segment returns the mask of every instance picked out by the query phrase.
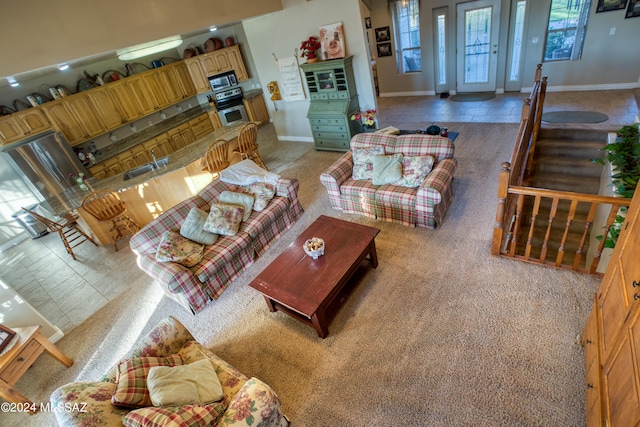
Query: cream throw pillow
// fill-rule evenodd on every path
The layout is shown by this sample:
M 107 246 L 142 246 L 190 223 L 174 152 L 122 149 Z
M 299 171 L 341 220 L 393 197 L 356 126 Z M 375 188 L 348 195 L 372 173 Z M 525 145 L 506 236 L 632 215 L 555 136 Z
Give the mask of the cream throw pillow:
M 244 209 L 243 217 L 242 221 L 247 221 L 252 211 L 255 199 L 252 195 L 229 191 L 223 191 L 219 197 L 219 202 L 222 203 L 242 206 Z
M 401 153 L 390 155 L 379 155 L 373 157 L 373 169 L 372 184 L 377 185 L 381 185 L 390 184 L 400 180 L 403 176 L 403 169 L 402 164 L 403 154 Z
M 186 365 L 171 367 L 159 366 L 150 368 L 147 378 L 147 385 L 152 404 L 156 406 L 165 406 L 199 404 L 205 404 L 223 399 L 223 392 L 221 384 L 213 366 L 207 358 Z

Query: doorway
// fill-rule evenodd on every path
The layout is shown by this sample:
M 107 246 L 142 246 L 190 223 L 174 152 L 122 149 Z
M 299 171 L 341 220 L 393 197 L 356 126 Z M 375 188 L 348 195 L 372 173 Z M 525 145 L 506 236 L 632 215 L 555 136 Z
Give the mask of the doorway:
M 500 0 L 479 0 L 457 4 L 457 52 L 456 89 L 458 93 L 479 92 L 494 92 L 496 88 L 496 81 L 500 10 Z

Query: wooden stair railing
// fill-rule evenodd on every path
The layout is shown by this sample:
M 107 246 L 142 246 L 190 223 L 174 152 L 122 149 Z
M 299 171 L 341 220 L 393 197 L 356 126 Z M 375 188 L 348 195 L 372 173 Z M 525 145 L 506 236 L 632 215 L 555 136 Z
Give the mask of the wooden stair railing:
M 513 186 L 509 184 L 511 171 L 509 162 L 504 162 L 500 173 L 498 195 L 498 206 L 492 244 L 492 254 L 518 259 L 523 261 L 557 267 L 585 273 L 601 275 L 597 270 L 606 239 L 602 237 L 591 264 L 581 268 L 585 248 L 591 233 L 596 212 L 600 206 L 608 206 L 605 225 L 602 231 L 602 236 L 607 236 L 621 207 L 628 207 L 632 199 L 560 191 L 520 186 Z M 549 260 L 549 249 L 551 241 L 551 230 L 555 224 L 558 205 L 563 202 L 570 205 L 561 239 L 555 257 Z M 565 260 L 565 247 L 571 227 L 577 225 L 583 228 L 578 246 L 570 263 Z M 547 217 L 540 218 L 540 206 L 545 199 L 550 201 L 551 205 Z M 577 220 L 576 213 L 579 204 L 586 204 L 588 211 L 585 219 Z M 508 197 L 515 199 L 515 212 L 511 215 L 506 215 L 506 202 Z M 534 234 L 544 232 L 544 239 L 539 247 L 534 247 L 533 240 Z M 531 212 L 523 211 L 527 197 L 533 200 Z M 523 220 L 526 216 L 530 218 L 528 229 L 523 228 Z M 526 232 L 526 241 L 524 245 L 521 236 Z M 540 253 L 537 257 L 532 256 L 533 250 Z M 537 226 L 541 221 L 543 226 Z

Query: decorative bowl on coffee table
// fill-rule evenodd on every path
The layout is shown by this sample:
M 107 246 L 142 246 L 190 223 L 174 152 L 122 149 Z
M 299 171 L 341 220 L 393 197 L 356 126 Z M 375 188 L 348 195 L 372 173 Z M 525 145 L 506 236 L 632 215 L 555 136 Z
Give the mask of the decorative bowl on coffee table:
M 306 240 L 303 246 L 303 249 L 307 255 L 311 257 L 312 259 L 317 260 L 319 256 L 324 255 L 325 244 L 323 239 L 317 237 L 313 237 L 310 239 Z

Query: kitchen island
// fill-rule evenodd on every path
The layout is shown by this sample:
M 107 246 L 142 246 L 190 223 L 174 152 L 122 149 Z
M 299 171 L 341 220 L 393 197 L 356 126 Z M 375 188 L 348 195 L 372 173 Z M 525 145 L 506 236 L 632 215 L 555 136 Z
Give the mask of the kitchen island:
M 86 183 L 90 190 L 110 190 L 118 192 L 119 196 L 126 204 L 128 215 L 142 227 L 158 216 L 167 209 L 199 192 L 213 177 L 210 173 L 202 170 L 201 161 L 211 143 L 221 140 L 228 141 L 229 159 L 232 164 L 240 160 L 239 156 L 231 152 L 237 147 L 237 136 L 242 126 L 248 122 L 244 122 L 235 125 L 221 128 L 170 154 L 166 165 L 125 181 L 125 173 L 103 179 L 89 178 Z M 61 215 L 66 212 L 73 211 L 79 215 L 81 223 L 101 245 L 107 245 L 111 243 L 108 226 L 101 223 L 81 208 L 82 199 L 87 193 L 77 187 L 64 193 L 64 197 L 46 200 L 54 214 Z

